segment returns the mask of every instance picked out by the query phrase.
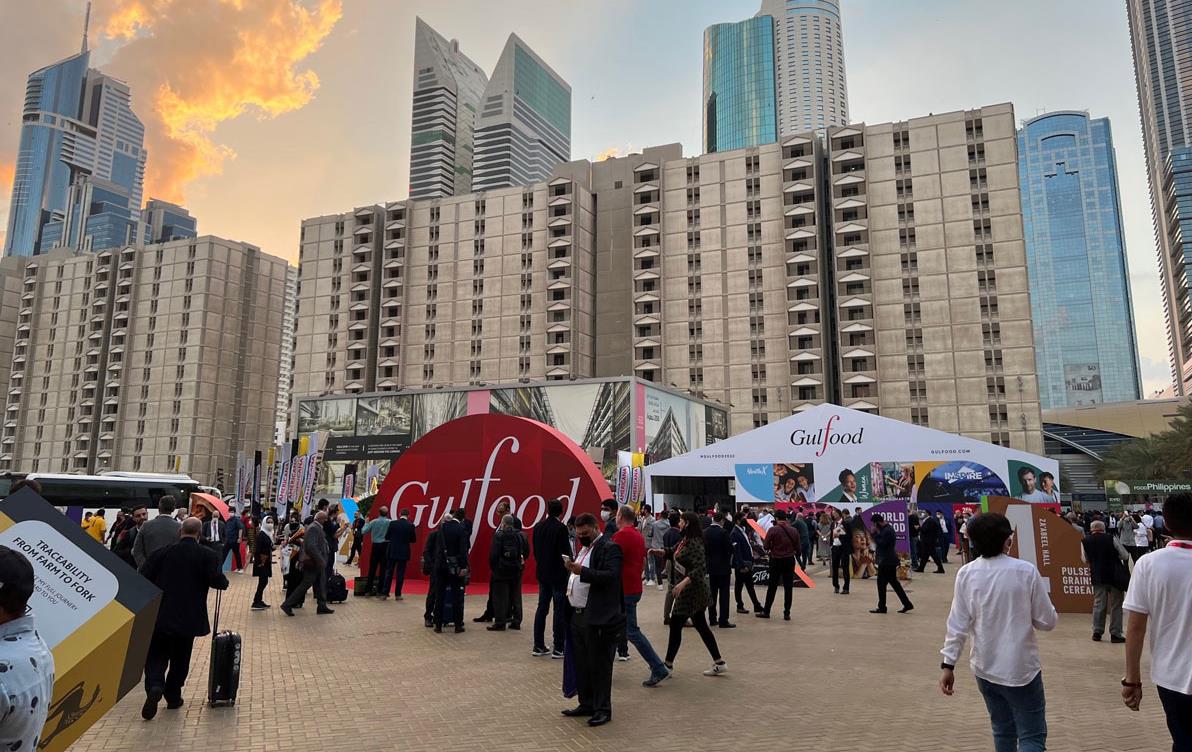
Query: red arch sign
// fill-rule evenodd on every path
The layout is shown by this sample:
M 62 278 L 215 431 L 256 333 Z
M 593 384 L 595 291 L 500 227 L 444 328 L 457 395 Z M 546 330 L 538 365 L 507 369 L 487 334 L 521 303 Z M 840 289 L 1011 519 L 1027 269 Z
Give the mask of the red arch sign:
M 394 519 L 407 508 L 418 534 L 407 576 L 421 579 L 418 563 L 427 537 L 454 509 L 463 508 L 472 526 L 472 545 L 469 564 L 473 581 L 488 582 L 489 572 L 488 555 L 493 534 L 500 521 L 495 518 L 495 507 L 502 501 L 508 502 L 529 537 L 535 524 L 546 517 L 546 498 L 560 498 L 564 505 L 564 519 L 586 512 L 598 514 L 601 500 L 613 496 L 597 465 L 568 437 L 552 427 L 529 419 L 499 414 L 481 414 L 462 417 L 435 428 L 405 451 L 387 474 L 368 516 L 375 518 L 384 505 Z M 523 581 L 531 584 L 536 580 L 533 558 L 526 565 Z M 361 570 L 367 572 L 367 558 L 362 557 Z

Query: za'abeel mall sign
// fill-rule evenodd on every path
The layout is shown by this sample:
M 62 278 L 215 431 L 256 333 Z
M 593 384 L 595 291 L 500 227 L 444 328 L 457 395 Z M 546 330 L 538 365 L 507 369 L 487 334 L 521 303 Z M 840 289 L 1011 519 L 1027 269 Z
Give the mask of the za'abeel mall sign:
M 582 513 L 598 514 L 601 500 L 614 497 L 598 466 L 573 441 L 556 429 L 533 420 L 501 414 L 479 414 L 458 418 L 432 430 L 406 450 L 391 468 L 369 513 L 374 519 L 382 506 L 387 507 L 392 519 L 397 519 L 401 510 L 408 510 L 418 536 L 410 557 L 418 562 L 427 538 L 447 516 L 462 508 L 471 524 L 472 545 L 469 560 L 472 581 L 487 582 L 490 574 L 488 554 L 494 532 L 500 523 L 495 510 L 502 502 L 507 503 L 529 537 L 534 526 L 547 517 L 547 499 L 558 498 L 563 502 L 564 520 Z M 523 580 L 528 583 L 536 582 L 533 558 L 526 564 Z M 409 577 L 420 577 L 418 568 L 410 567 Z M 362 559 L 362 570 L 367 569 L 367 559 Z
M 29 603 L 39 632 L 53 653 L 55 664 L 54 694 L 37 752 L 59 752 L 77 739 L 124 695 L 139 685 L 160 601 L 161 591 L 31 490 L 25 488 L 0 502 L 0 543 L 25 555 L 35 569 L 35 591 Z
M 1093 589 L 1090 570 L 1082 555 L 1082 535 L 1070 524 L 1046 506 L 1005 497 L 991 496 L 983 500 L 985 511 L 1000 513 L 1008 518 L 1015 534 L 1009 554 L 1035 565 L 1047 585 L 1050 598 L 1057 611 L 1065 613 L 1091 613 L 1093 602 Z

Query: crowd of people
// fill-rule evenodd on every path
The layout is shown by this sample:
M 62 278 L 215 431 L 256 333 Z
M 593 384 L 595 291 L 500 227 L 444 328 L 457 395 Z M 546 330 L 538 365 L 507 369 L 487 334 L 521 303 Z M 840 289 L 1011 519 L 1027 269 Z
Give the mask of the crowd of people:
M 887 614 L 887 589 L 892 589 L 905 614 L 914 608 L 900 582 L 903 573 L 894 528 L 882 515 L 831 509 L 813 515 L 766 508 L 714 508 L 702 513 L 672 509 L 660 515 L 605 500 L 599 512 L 565 520 L 562 501 L 548 500 L 546 517 L 528 534 L 507 504 L 499 503 L 488 555 L 489 595 L 484 612 L 472 619 L 494 632 L 521 629 L 523 571 L 533 556 L 538 593 L 533 622 L 532 657 L 562 659 L 577 705 L 562 712 L 597 727 L 612 720 L 612 668 L 634 648 L 650 671 L 641 684 L 655 688 L 673 675 L 687 625 L 693 628 L 710 660 L 704 676 L 720 677 L 729 671 L 714 630 L 735 629 L 729 611 L 769 619 L 781 588 L 783 619 L 792 620 L 796 570 L 818 560 L 831 568 L 834 592 L 847 595 L 851 578 L 876 576 L 878 601 L 870 613 Z M 313 589 L 319 614 L 326 614 L 338 543 L 349 530 L 355 533 L 349 560 L 369 544 L 367 568 L 358 579 L 358 595 L 399 601 L 417 533 L 405 510 L 392 520 L 386 508 L 367 523 L 360 514 L 350 523 L 335 504 L 323 500 L 304 521 L 296 512 L 280 525 L 268 514 L 258 522 L 233 513 L 225 518 L 202 509 L 177 509 L 177 500 L 164 496 L 152 520 L 142 506 L 122 511 L 108 529 L 98 513 L 83 522 L 84 529 L 162 589 L 163 597 L 146 659 L 144 719 L 153 719 L 163 699 L 168 710 L 181 708 L 194 639 L 210 633 L 207 592 L 228 588 L 224 561 L 259 578 L 251 608 L 269 609 L 263 599 L 277 555 L 285 578 L 283 612 L 292 617 Z M 910 515 L 911 566 L 921 573 L 930 560 L 940 573 L 954 542 L 963 564 L 957 573 L 942 655 L 940 687 L 945 696 L 955 692 L 955 665 L 969 643 L 972 670 L 990 716 L 995 750 L 1044 750 L 1047 736 L 1046 703 L 1036 632 L 1054 629 L 1058 618 L 1037 568 L 1009 555 L 1014 534 L 1005 516 L 965 512 Z M 1126 644 L 1122 701 L 1136 711 L 1142 702 L 1141 659 L 1149 626 L 1152 672 L 1176 751 L 1192 749 L 1192 589 L 1192 495 L 1169 496 L 1162 511 L 1064 514 L 1080 533 L 1093 585 L 1092 640 Z M 52 657 L 38 636 L 25 605 L 33 591 L 32 571 L 23 555 L 0 546 L 0 634 L 5 640 L 0 666 L 17 650 L 42 670 L 0 673 L 0 688 L 10 707 L 33 710 L 16 725 L 0 717 L 0 743 L 37 740 L 37 707 L 52 690 Z M 458 508 L 427 536 L 419 564 L 430 581 L 422 619 L 434 632 L 465 630 L 464 590 L 471 577 L 472 521 Z M 641 627 L 639 608 L 645 588 L 657 586 L 665 595 L 659 617 L 668 629 L 665 650 L 660 656 Z M 764 597 L 754 587 L 760 568 L 766 570 Z

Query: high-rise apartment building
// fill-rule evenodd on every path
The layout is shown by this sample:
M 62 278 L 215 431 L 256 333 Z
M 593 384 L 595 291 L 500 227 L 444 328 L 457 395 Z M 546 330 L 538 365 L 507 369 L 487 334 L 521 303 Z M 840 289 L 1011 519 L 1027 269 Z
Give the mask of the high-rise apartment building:
M 629 375 L 678 387 L 728 406 L 733 433 L 828 401 L 1032 451 L 1042 447 L 1012 106 L 994 106 L 895 123 L 833 127 L 824 143 L 811 131 L 775 143 L 684 159 L 677 144 L 592 164 L 582 160 L 559 166 L 547 181 L 530 186 L 438 200 L 377 205 L 303 222 L 294 395 L 299 397 L 417 387 Z
M 1188 167 L 1180 152 L 1192 146 L 1192 78 L 1187 74 L 1192 57 L 1192 0 L 1127 0 L 1127 5 L 1145 150 L 1146 154 L 1162 292 L 1165 305 L 1174 392 L 1178 395 L 1192 394 L 1192 309 L 1181 228 L 1192 216 L 1192 196 L 1180 200 L 1179 173 Z
M 707 152 L 771 143 L 783 137 L 813 131 L 822 136 L 827 128 L 849 124 L 847 92 L 839 0 L 765 0 L 754 18 L 737 23 L 711 25 L 705 30 L 703 103 L 704 147 Z M 767 28 L 772 37 L 767 43 L 760 38 Z
M 484 72 L 460 50 L 457 40 L 446 40 L 419 17 L 416 21 L 409 194 L 411 198 L 432 198 L 470 193 L 472 185 L 473 136 L 480 105 L 488 80 Z
M 1043 409 L 1069 407 L 1141 399 L 1141 386 L 1112 133 L 1108 119 L 1093 119 L 1085 112 L 1061 111 L 1042 115 L 1026 122 L 1018 132 L 1019 175 L 1041 405 Z
M 757 16 L 771 16 L 774 20 L 778 131 L 780 136 L 809 131 L 823 132 L 825 128 L 849 123 L 843 40 L 839 0 L 764 0 Z
M 13 359 L 13 352 L 17 331 L 19 313 L 24 304 L 22 300 L 23 289 L 22 285 L 24 265 L 24 261 L 17 257 L 0 257 L 0 388 L 7 392 Z
M 299 274 L 300 299 L 295 350 L 294 395 L 299 397 L 331 393 L 395 390 L 404 385 L 435 386 L 528 379 L 558 379 L 592 373 L 592 301 L 593 293 L 591 193 L 568 178 L 546 183 L 431 201 L 414 201 L 362 207 L 350 213 L 308 219 L 302 223 Z
M 741 22 L 716 24 L 707 28 L 704 33 L 703 108 L 703 144 L 706 153 L 720 152 L 774 142 L 777 138 L 774 37 L 774 19 L 769 16 L 758 16 Z
M 516 35 L 511 34 L 484 91 L 475 127 L 472 190 L 479 191 L 528 185 L 546 180 L 556 166 L 570 160 L 571 116 L 571 87 Z
M 267 446 L 273 440 L 287 263 L 244 243 L 204 237 L 138 248 L 126 247 L 87 255 L 64 248 L 27 259 L 19 273 L 21 296 L 0 448 L 0 467 L 17 471 L 94 472 L 106 469 L 188 473 L 209 483 L 234 469 L 237 451 Z
M 129 86 L 90 67 L 85 40 L 82 52 L 33 73 L 28 77 L 4 254 L 30 257 L 60 246 L 89 250 L 137 242 L 146 155 L 143 126 L 132 110 Z

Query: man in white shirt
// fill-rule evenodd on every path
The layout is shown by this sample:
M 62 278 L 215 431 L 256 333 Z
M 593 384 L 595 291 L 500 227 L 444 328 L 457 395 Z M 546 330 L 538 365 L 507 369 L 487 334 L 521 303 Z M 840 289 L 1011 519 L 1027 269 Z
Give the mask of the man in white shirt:
M 1192 750 L 1192 648 L 1192 563 L 1192 495 L 1180 494 L 1168 497 L 1162 509 L 1166 527 L 1173 539 L 1167 546 L 1137 559 L 1123 607 L 1128 614 L 1126 641 L 1126 673 L 1121 682 L 1123 700 L 1131 710 L 1139 710 L 1142 694 L 1140 663 L 1148 621 L 1155 624 L 1150 631 L 1151 675 L 1165 712 L 1174 750 Z
M 767 532 L 774 523 L 774 517 L 769 508 L 763 508 L 763 512 L 758 519 L 758 524 Z
M 1030 467 L 1021 467 L 1018 471 L 1017 475 L 1022 488 L 1019 499 L 1033 503 L 1048 503 L 1056 501 L 1053 496 L 1036 487 L 1037 482 L 1035 473 Z
M 1047 732 L 1044 691 L 1035 630 L 1051 631 L 1058 620 L 1043 579 L 1032 564 L 1007 556 L 1014 531 L 1004 515 L 988 513 L 975 516 L 967 523 L 967 534 L 978 558 L 958 570 L 942 656 L 940 687 L 945 696 L 954 694 L 954 668 L 970 635 L 972 639 L 970 664 L 989 713 L 996 752 L 1044 752 Z

